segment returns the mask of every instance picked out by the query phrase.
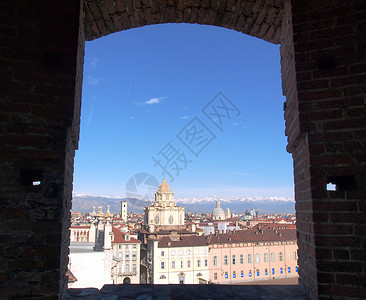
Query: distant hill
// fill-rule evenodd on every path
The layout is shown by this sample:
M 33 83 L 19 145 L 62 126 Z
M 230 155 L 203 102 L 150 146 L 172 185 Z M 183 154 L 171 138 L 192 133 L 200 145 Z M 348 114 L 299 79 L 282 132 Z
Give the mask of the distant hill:
M 261 214 L 272 213 L 295 213 L 295 203 L 293 199 L 281 197 L 239 197 L 223 198 L 211 197 L 209 198 L 192 198 L 176 199 L 176 203 L 180 206 L 184 207 L 187 213 L 188 212 L 211 213 L 214 208 L 215 208 L 217 199 L 221 201 L 221 206 L 225 211 L 228 207 L 232 213 L 242 213 L 249 209 L 260 210 Z M 134 198 L 116 198 L 104 196 L 97 196 L 82 194 L 77 194 L 73 196 L 72 205 L 72 211 L 92 212 L 93 207 L 103 206 L 103 211 L 106 211 L 106 206 L 110 204 L 110 211 L 116 213 L 120 213 L 121 209 L 121 201 L 128 201 L 128 212 L 142 213 L 144 207 L 148 206 L 153 202 Z

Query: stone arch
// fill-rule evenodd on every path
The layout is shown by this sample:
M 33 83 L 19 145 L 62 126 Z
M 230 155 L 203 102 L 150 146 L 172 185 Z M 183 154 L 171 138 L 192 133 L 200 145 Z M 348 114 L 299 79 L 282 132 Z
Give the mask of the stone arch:
M 277 44 L 280 42 L 281 32 L 281 26 L 284 8 L 284 0 L 265 0 L 243 1 L 221 1 L 195 0 L 185 1 L 181 0 L 159 1 L 140 0 L 136 1 L 116 1 L 86 0 L 84 5 L 85 19 L 84 17 L 85 37 L 86 40 L 92 40 L 109 34 L 114 32 L 147 25 L 166 23 L 192 23 L 218 26 L 231 29 Z
M 123 280 L 123 284 L 131 284 L 131 279 L 129 277 L 125 277 Z

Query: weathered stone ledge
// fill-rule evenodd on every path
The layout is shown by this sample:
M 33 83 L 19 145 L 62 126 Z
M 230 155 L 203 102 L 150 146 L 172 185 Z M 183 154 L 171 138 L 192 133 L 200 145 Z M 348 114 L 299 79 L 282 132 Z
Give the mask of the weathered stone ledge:
M 95 288 L 75 289 L 69 289 L 66 298 L 67 300 L 80 299 L 97 300 L 95 299 L 112 300 L 168 300 L 172 299 L 177 300 L 230 300 L 253 299 L 274 300 L 292 300 L 309 299 L 305 290 L 300 285 L 211 285 L 154 285 L 146 284 L 132 285 L 106 285 L 100 290 Z

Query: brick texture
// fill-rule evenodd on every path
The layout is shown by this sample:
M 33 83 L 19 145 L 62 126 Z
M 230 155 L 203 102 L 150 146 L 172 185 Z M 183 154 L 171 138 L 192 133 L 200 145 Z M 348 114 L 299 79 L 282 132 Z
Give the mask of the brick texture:
M 290 75 L 296 78 L 298 116 L 296 120 L 299 124 L 301 142 L 292 143 L 293 130 L 286 124 L 289 137 L 289 146 L 294 158 L 294 167 L 298 232 L 299 236 L 300 282 L 305 285 L 313 299 L 325 299 L 364 298 L 366 291 L 363 281 L 365 277 L 366 266 L 365 257 L 357 255 L 366 251 L 364 224 L 366 214 L 364 205 L 366 193 L 365 186 L 366 165 L 365 148 L 366 144 L 365 91 L 366 74 L 365 63 L 366 54 L 365 43 L 366 8 L 364 1 L 291 1 L 292 7 L 293 52 L 296 72 Z M 337 185 L 337 191 L 327 191 L 326 185 L 331 182 Z M 287 124 L 295 119 L 289 110 L 285 115 Z M 299 152 L 299 144 L 303 152 Z
M 252 36 L 260 38 L 270 42 L 278 44 L 280 40 L 281 32 L 281 25 L 283 13 L 284 0 L 260 0 L 244 1 L 238 0 L 222 1 L 194 0 L 173 0 L 169 1 L 147 0 L 141 0 L 137 1 L 129 0 L 125 1 L 99 0 L 86 0 L 84 5 L 85 13 L 85 36 L 86 40 L 92 40 L 109 34 L 118 31 L 152 24 L 171 23 L 192 23 L 218 26 L 236 30 Z
M 68 247 L 74 152 L 78 142 L 80 103 L 84 44 L 82 42 L 83 31 L 81 20 L 80 1 L 67 1 L 2 1 L 0 11 L 1 18 L 0 85 L 0 217 L 1 222 L 0 235 L 0 287 L 2 299 L 62 298 L 67 283 L 65 275 L 68 261 Z M 33 185 L 33 181 L 40 181 L 41 185 Z
M 285 0 L 218 1 L 198 0 L 93 0 L 77 1 L 65 0 L 61 1 L 4 1 L 0 5 L 1 26 L 0 69 L 0 212 L 0 292 L 3 299 L 63 299 L 67 287 L 66 272 L 68 260 L 69 230 L 74 156 L 79 136 L 81 87 L 84 50 L 84 39 L 91 40 L 117 31 L 151 24 L 183 22 L 222 26 L 281 45 L 282 87 L 286 100 L 284 111 L 288 141 L 287 149 L 293 156 L 299 256 L 300 283 L 304 286 L 312 299 L 365 299 L 366 245 L 366 150 L 365 86 L 366 78 L 366 6 L 364 1 L 352 0 L 348 1 L 334 0 L 315 1 Z M 337 185 L 337 191 L 327 191 L 329 181 Z M 32 185 L 36 181 L 40 181 L 41 185 Z

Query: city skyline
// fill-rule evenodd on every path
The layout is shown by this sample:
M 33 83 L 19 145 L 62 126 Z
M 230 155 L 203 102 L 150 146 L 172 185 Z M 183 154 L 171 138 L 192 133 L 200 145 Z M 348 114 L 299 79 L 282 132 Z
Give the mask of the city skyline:
M 75 161 L 74 192 L 79 193 L 125 197 L 127 182 L 137 174 L 143 173 L 151 174 L 159 183 L 164 176 L 174 185 L 174 191 L 178 198 L 197 197 L 252 196 L 293 198 L 292 156 L 286 152 L 286 138 L 284 134 L 283 105 L 284 99 L 281 89 L 279 46 L 262 41 L 231 30 L 210 26 L 179 24 L 167 24 L 142 27 L 117 33 L 86 44 L 82 113 L 80 142 Z M 202 130 L 204 135 L 198 136 L 194 147 L 187 138 L 188 134 Z M 223 104 L 226 108 L 213 117 L 212 108 Z M 165 174 L 162 165 L 170 168 Z M 167 164 L 168 153 L 173 159 Z

